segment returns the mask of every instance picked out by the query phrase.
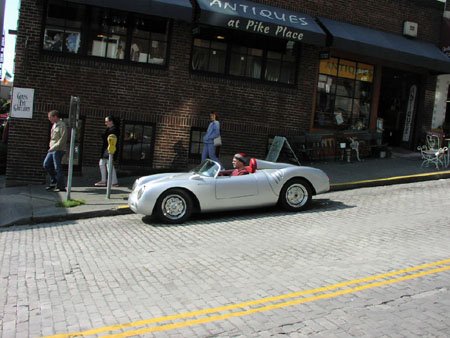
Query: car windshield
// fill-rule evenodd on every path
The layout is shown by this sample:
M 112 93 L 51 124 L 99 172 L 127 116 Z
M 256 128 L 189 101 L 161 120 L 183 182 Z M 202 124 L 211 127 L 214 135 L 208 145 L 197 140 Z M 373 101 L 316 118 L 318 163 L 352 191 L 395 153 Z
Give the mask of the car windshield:
M 206 159 L 198 166 L 192 170 L 192 172 L 203 176 L 210 177 L 215 177 L 219 171 L 221 166 L 217 163 L 209 159 Z

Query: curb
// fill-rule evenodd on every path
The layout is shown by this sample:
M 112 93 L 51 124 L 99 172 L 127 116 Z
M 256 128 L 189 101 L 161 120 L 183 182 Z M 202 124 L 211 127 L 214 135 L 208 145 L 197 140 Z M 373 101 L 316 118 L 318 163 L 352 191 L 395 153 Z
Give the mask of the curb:
M 76 213 L 68 213 L 64 215 L 59 215 L 37 216 L 26 217 L 4 224 L 0 225 L 0 228 L 4 228 L 22 225 L 30 225 L 49 222 L 54 222 L 72 220 L 85 219 L 99 217 L 119 216 L 120 215 L 131 214 L 132 212 L 128 206 L 120 206 L 114 209 L 103 210 L 89 211 Z
M 330 191 L 339 191 L 367 187 L 385 186 L 389 185 L 410 183 L 417 182 L 450 178 L 450 172 L 448 169 L 447 171 L 428 173 L 399 176 L 390 177 L 370 180 L 365 180 L 332 184 L 330 186 Z

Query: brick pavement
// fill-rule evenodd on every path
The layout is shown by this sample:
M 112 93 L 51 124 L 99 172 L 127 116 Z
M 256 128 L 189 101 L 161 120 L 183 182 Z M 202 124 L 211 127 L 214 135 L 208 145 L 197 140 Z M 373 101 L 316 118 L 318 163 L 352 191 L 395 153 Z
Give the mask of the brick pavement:
M 5 337 L 33 337 L 88 330 L 107 326 L 236 303 L 305 290 L 444 259 L 450 258 L 450 200 L 441 197 L 450 195 L 449 179 L 410 184 L 335 192 L 318 196 L 311 211 L 295 214 L 285 213 L 274 209 L 198 216 L 181 226 L 165 226 L 136 215 L 131 215 L 8 228 L 0 231 L 0 299 L 0 336 Z M 329 337 L 406 337 L 417 336 L 446 337 L 450 329 L 449 271 L 341 296 L 244 316 L 155 333 L 156 337 L 233 337 L 306 336 Z

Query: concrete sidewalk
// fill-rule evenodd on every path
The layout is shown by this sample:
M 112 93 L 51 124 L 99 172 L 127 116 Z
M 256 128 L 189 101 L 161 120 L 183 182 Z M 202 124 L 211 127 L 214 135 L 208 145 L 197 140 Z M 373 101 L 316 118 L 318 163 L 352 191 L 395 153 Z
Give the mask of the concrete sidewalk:
M 106 188 L 93 187 L 96 180 L 97 172 L 91 175 L 86 173 L 81 177 L 74 177 L 72 186 L 71 199 L 84 200 L 86 204 L 70 208 L 58 207 L 57 203 L 66 200 L 66 193 L 47 192 L 44 185 L 34 185 L 4 188 L 4 176 L 0 178 L 0 226 L 5 226 L 62 220 L 104 216 L 122 214 L 131 212 L 127 206 L 127 199 L 134 181 L 137 177 L 119 177 L 120 187 L 112 189 L 110 199 L 106 199 Z M 396 184 L 417 181 L 450 178 L 450 170 L 444 169 L 438 170 L 434 168 L 421 168 L 420 154 L 408 152 L 394 153 L 391 158 L 381 159 L 366 159 L 361 162 L 353 162 L 349 163 L 340 161 L 318 162 L 307 164 L 324 170 L 330 178 L 331 190 L 339 190 L 381 185 Z

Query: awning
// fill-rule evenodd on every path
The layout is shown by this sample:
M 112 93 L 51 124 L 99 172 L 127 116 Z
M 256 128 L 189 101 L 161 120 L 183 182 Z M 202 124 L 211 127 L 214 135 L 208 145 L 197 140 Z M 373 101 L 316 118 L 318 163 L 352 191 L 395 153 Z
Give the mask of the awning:
M 189 0 L 71 0 L 71 2 L 80 3 L 100 7 L 117 9 L 125 11 L 170 18 L 192 22 L 192 6 Z
M 199 23 L 208 25 L 240 30 L 251 33 L 255 33 L 293 41 L 317 45 L 324 46 L 326 41 L 326 35 L 320 27 L 311 16 L 300 13 L 243 0 L 235 1 L 207 0 L 196 0 L 200 9 Z
M 450 73 L 450 60 L 436 45 L 422 41 L 410 39 L 400 35 L 380 31 L 346 23 L 323 18 L 319 18 L 319 20 L 329 32 L 332 37 L 331 47 L 351 52 L 358 54 L 395 62 L 424 68 L 437 73 Z

